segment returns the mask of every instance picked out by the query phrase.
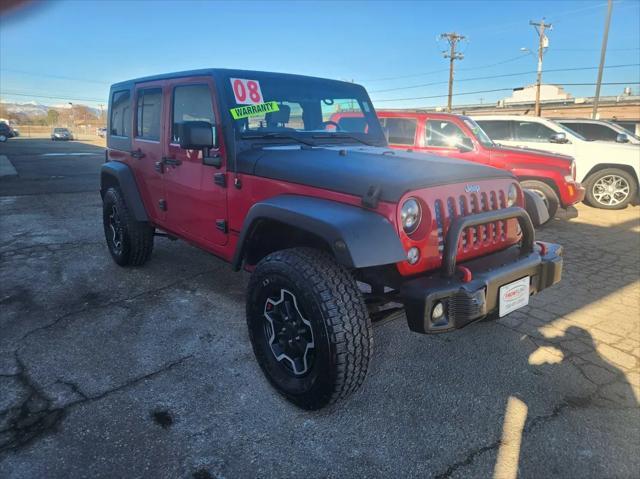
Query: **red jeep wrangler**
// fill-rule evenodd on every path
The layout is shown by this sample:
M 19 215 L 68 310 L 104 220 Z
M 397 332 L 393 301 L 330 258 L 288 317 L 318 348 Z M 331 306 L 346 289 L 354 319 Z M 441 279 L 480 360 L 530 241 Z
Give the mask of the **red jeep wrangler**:
M 527 304 L 530 296 L 561 280 L 562 247 L 535 241 L 532 222 L 523 208 L 524 193 L 510 172 L 459 160 L 390 150 L 365 88 L 350 83 L 284 74 L 216 69 L 169 74 L 118 83 L 110 88 L 107 161 L 100 172 L 104 230 L 109 251 L 118 265 L 142 265 L 150 258 L 155 235 L 182 238 L 225 260 L 237 271 L 243 268 L 251 272 L 245 308 L 249 334 L 257 360 L 271 384 L 288 399 L 302 408 L 317 409 L 349 395 L 363 383 L 372 353 L 371 322 L 404 307 L 410 330 L 432 334 L 456 329 L 490 315 L 504 315 Z M 367 122 L 366 132 L 341 127 L 330 118 L 341 111 L 357 112 Z
M 376 111 L 381 123 L 387 132 L 391 148 L 405 149 L 409 148 L 415 151 L 432 153 L 481 163 L 510 171 L 518 178 L 522 186 L 538 194 L 543 200 L 549 212 L 549 217 L 553 218 L 560 206 L 565 208 L 583 200 L 586 191 L 576 180 L 575 162 L 571 157 L 542 151 L 505 147 L 495 144 L 471 118 L 460 115 L 441 113 L 426 113 L 391 111 Z M 354 125 L 355 118 L 348 119 L 337 116 L 334 120 L 339 124 L 346 121 Z

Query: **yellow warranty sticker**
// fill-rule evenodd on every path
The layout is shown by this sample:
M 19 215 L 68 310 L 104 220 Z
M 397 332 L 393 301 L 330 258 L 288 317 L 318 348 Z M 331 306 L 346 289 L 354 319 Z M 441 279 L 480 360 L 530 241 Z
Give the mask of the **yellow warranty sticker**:
M 242 106 L 230 109 L 232 117 L 236 120 L 253 116 L 260 116 L 267 113 L 279 111 L 279 107 L 276 101 L 272 101 L 259 104 Z

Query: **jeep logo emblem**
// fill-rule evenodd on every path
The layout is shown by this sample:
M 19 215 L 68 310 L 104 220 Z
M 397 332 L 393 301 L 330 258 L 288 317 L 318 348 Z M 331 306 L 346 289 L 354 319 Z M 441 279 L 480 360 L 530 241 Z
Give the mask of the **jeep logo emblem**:
M 465 192 L 468 193 L 476 193 L 480 192 L 480 186 L 478 185 L 469 184 L 465 186 Z

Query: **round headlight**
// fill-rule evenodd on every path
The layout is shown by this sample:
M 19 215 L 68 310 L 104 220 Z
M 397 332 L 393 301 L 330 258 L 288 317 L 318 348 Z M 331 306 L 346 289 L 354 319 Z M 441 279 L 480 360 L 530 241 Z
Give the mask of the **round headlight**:
M 517 200 L 518 194 L 517 188 L 515 184 L 512 183 L 509 188 L 507 198 L 507 207 L 509 207 L 514 206 Z
M 421 208 L 419 202 L 413 198 L 409 198 L 403 205 L 401 209 L 401 217 L 402 225 L 404 230 L 407 234 L 411 234 L 416 231 L 420 223 L 421 217 Z

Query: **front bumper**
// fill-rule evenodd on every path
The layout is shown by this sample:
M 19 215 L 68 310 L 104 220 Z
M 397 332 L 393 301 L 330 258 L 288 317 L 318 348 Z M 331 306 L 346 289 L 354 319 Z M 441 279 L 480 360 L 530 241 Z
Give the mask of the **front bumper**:
M 405 281 L 399 288 L 399 299 L 404 305 L 409 326 L 412 331 L 423 333 L 438 333 L 460 328 L 474 321 L 481 319 L 499 309 L 499 288 L 524 277 L 530 277 L 530 295 L 534 294 L 560 281 L 563 263 L 561 246 L 556 244 L 535 242 L 535 232 L 529 216 L 522 208 L 513 207 L 502 210 L 490 211 L 455 219 L 451 222 L 445 238 L 442 271 Z M 457 247 L 464 230 L 469 227 L 516 217 L 522 230 L 521 245 L 515 245 L 497 253 L 478 258 L 456 266 Z M 434 321 L 432 317 L 433 308 L 440 302 L 444 307 L 445 315 Z M 459 279 L 455 273 L 463 270 L 463 277 Z
M 443 278 L 438 272 L 428 277 L 415 278 L 404 283 L 400 289 L 400 301 L 404 304 L 409 327 L 413 331 L 423 333 L 437 333 L 457 329 L 497 311 L 499 306 L 499 287 L 527 276 L 530 278 L 530 295 L 536 294 L 542 290 L 560 281 L 563 266 L 562 247 L 556 244 L 539 242 L 532 253 L 522 256 L 518 245 L 494 254 L 461 264 L 472 273 L 472 281 L 466 282 L 457 277 Z M 442 302 L 445 309 L 445 317 L 435 322 L 431 321 L 431 313 L 437 302 Z

